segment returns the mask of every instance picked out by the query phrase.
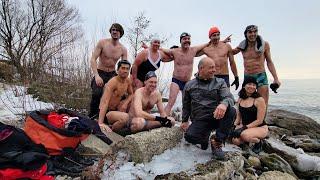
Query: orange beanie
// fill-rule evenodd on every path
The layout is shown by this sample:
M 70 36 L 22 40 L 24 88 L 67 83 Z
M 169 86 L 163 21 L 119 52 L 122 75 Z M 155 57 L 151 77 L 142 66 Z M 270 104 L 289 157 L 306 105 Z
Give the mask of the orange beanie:
M 209 39 L 213 33 L 216 33 L 221 31 L 218 29 L 219 28 L 214 26 L 210 28 L 209 33 Z

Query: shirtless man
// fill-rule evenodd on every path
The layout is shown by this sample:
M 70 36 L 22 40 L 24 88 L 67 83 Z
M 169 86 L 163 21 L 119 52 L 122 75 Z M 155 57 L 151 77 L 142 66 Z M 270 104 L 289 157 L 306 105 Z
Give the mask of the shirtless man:
M 209 33 L 210 42 L 209 46 L 204 48 L 198 55 L 200 56 L 204 54 L 211 58 L 215 63 L 216 72 L 215 73 L 215 77 L 221 78 L 224 79 L 228 87 L 230 87 L 229 75 L 228 64 L 228 59 L 231 69 L 231 70 L 234 76 L 234 80 L 232 84 L 230 86 L 235 85 L 237 90 L 239 86 L 239 79 L 236 64 L 234 60 L 233 52 L 231 46 L 223 41 L 220 41 L 220 31 L 217 27 L 214 27 L 210 28 Z
M 115 69 L 115 65 L 120 58 L 123 60 L 127 59 L 127 50 L 118 40 L 124 35 L 124 31 L 121 25 L 117 23 L 113 23 L 110 28 L 109 31 L 111 35 L 111 38 L 105 39 L 100 40 L 94 49 L 92 56 L 90 60 L 91 67 L 94 77 L 91 82 L 92 94 L 92 100 L 91 98 L 89 117 L 93 118 L 98 115 L 99 111 L 99 107 L 101 96 L 102 98 L 104 84 L 106 84 L 112 77 L 116 75 Z M 97 61 L 98 57 L 99 59 L 98 64 Z
M 107 113 L 107 117 L 109 121 L 118 120 L 124 124 L 128 124 L 130 128 L 131 132 L 135 133 L 141 131 L 160 127 L 162 126 L 167 127 L 171 127 L 175 122 L 173 118 L 169 117 L 167 118 L 163 107 L 161 94 L 157 89 L 156 91 L 157 85 L 157 77 L 154 71 L 151 71 L 146 74 L 144 82 L 145 86 L 136 90 L 134 96 L 132 103 L 130 107 L 129 113 L 127 113 L 116 111 L 111 111 Z M 156 104 L 158 109 L 160 116 L 157 116 L 150 114 L 151 110 Z
M 167 105 L 165 109 L 166 114 L 170 115 L 171 111 L 172 108 L 176 100 L 179 91 L 183 91 L 185 85 L 190 79 L 192 75 L 194 58 L 200 50 L 201 51 L 204 47 L 208 46 L 208 43 L 202 45 L 191 47 L 190 48 L 191 40 L 191 35 L 188 33 L 184 32 L 180 35 L 180 39 L 181 47 L 167 50 L 166 49 L 162 49 L 168 56 L 173 57 L 174 61 L 174 70 L 172 80 L 170 87 L 169 100 Z
M 270 47 L 269 43 L 266 40 L 265 42 L 259 34 L 258 36 L 258 27 L 254 25 L 250 25 L 246 27 L 244 32 L 245 40 L 241 42 L 237 48 L 233 50 L 234 54 L 238 54 L 241 50 L 243 56 L 244 62 L 244 79 L 249 76 L 256 77 L 258 84 L 258 90 L 259 94 L 263 97 L 268 106 L 269 93 L 268 86 L 268 81 L 264 63 L 266 62 L 268 68 L 274 79 L 273 84 L 277 84 L 279 88 L 281 84 L 278 78 L 276 70 L 273 62 L 271 58 Z
M 108 111 L 119 111 L 126 112 L 133 96 L 133 90 L 131 81 L 129 77 L 128 77 L 131 64 L 126 60 L 120 60 L 117 65 L 117 71 L 118 75 L 112 78 L 105 84 L 104 89 L 103 95 L 100 102 L 100 106 L 99 117 L 98 122 L 101 129 L 110 132 L 111 130 L 104 122 L 105 116 Z M 119 122 L 118 119 L 111 120 L 113 121 L 108 120 L 108 124 L 112 125 L 112 130 L 117 131 L 123 128 L 127 124 L 123 124 L 120 120 Z

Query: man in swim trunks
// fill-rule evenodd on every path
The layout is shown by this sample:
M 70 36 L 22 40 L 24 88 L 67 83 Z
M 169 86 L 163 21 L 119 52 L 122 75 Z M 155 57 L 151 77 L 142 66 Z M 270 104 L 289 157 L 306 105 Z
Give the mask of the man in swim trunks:
M 181 47 L 167 50 L 168 49 L 162 49 L 169 57 L 173 57 L 174 61 L 174 69 L 173 73 L 172 82 L 170 86 L 169 100 L 165 108 L 165 110 L 166 114 L 170 115 L 171 111 L 172 108 L 176 100 L 179 91 L 183 91 L 185 85 L 190 79 L 192 75 L 194 58 L 200 50 L 201 51 L 204 47 L 208 46 L 209 43 L 204 44 L 198 46 L 190 47 L 191 41 L 191 35 L 188 33 L 184 32 L 180 35 L 180 39 Z
M 92 118 L 98 116 L 99 111 L 99 107 L 101 96 L 102 98 L 104 84 L 106 84 L 110 79 L 116 75 L 115 69 L 115 65 L 120 58 L 123 60 L 127 59 L 127 50 L 118 40 L 124 35 L 124 31 L 121 25 L 117 23 L 113 23 L 110 28 L 109 31 L 111 35 L 111 38 L 105 39 L 101 39 L 97 44 L 92 54 L 90 61 L 91 67 L 94 77 L 91 82 L 92 94 L 90 106 L 89 117 Z M 98 57 L 99 59 L 98 64 L 97 61 Z
M 133 92 L 132 83 L 129 77 L 128 77 L 131 64 L 126 60 L 120 60 L 117 64 L 117 71 L 118 75 L 110 79 L 105 85 L 103 95 L 100 102 L 100 106 L 99 117 L 98 122 L 101 129 L 110 132 L 111 130 L 104 122 L 107 112 L 112 111 L 117 111 L 126 112 L 133 96 Z M 112 130 L 117 131 L 121 129 L 126 125 L 116 119 L 112 121 L 108 120 L 108 124 L 112 125 Z
M 232 84 L 236 86 L 236 90 L 238 89 L 239 85 L 239 79 L 236 64 L 234 60 L 234 58 L 231 46 L 223 41 L 220 41 L 220 30 L 216 27 L 211 27 L 209 31 L 209 36 L 210 42 L 209 46 L 204 48 L 198 55 L 200 56 L 204 54 L 214 60 L 215 64 L 216 71 L 215 73 L 215 77 L 224 79 L 228 87 L 230 87 L 229 76 L 228 63 L 228 59 L 233 74 L 234 76 L 234 80 Z
M 271 58 L 270 47 L 269 43 L 266 40 L 265 42 L 259 34 L 258 36 L 258 27 L 255 25 L 250 25 L 246 27 L 244 32 L 245 40 L 241 42 L 237 48 L 233 50 L 234 54 L 241 52 L 243 56 L 244 62 L 244 79 L 249 76 L 256 77 L 258 84 L 258 90 L 259 94 L 263 97 L 268 106 L 269 92 L 268 85 L 268 81 L 264 63 L 266 62 L 268 68 L 274 79 L 273 83 L 280 85 L 282 85 L 278 78 L 276 70 L 273 62 Z
M 123 124 L 127 124 L 131 131 L 131 132 L 135 133 L 141 131 L 160 127 L 162 126 L 166 127 L 170 127 L 174 125 L 175 121 L 172 117 L 167 117 L 163 107 L 161 94 L 157 89 L 157 77 L 154 71 L 151 71 L 146 74 L 144 82 L 145 86 L 136 90 L 130 107 L 129 113 L 127 113 L 116 111 L 111 111 L 107 113 L 107 117 L 110 122 L 115 120 L 122 121 Z M 155 106 L 153 105 L 157 105 L 158 110 L 161 116 L 156 116 L 151 113 L 151 109 Z

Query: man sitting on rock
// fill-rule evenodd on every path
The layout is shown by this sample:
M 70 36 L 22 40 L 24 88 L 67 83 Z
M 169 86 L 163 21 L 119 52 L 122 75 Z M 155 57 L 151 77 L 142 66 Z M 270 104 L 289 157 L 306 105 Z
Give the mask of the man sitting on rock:
M 175 122 L 172 117 L 166 117 L 166 113 L 165 113 L 160 92 L 156 89 L 157 87 L 157 77 L 154 71 L 151 71 L 146 74 L 144 83 L 144 87 L 137 89 L 134 94 L 133 100 L 130 107 L 129 113 L 127 113 L 116 111 L 111 111 L 106 115 L 109 121 L 113 121 L 116 120 L 121 121 L 128 124 L 128 128 L 130 128 L 131 132 L 134 133 L 141 131 L 147 130 L 160 127 L 169 127 L 173 126 Z M 157 116 L 150 114 L 151 110 L 156 104 L 158 109 L 160 116 Z
M 236 111 L 233 107 L 234 103 L 234 99 L 224 79 L 215 77 L 214 75 L 215 71 L 215 63 L 210 57 L 206 57 L 201 59 L 198 65 L 198 72 L 195 78 L 186 84 L 183 94 L 183 106 L 182 123 L 180 127 L 185 131 L 185 139 L 192 144 L 200 144 L 202 149 L 207 149 L 210 134 L 213 129 L 216 129 L 216 135 L 211 137 L 211 146 L 213 154 L 216 158 L 221 160 L 224 159 L 224 153 L 222 150 L 222 145 L 229 134 L 232 128 L 235 119 Z M 189 123 L 189 117 L 191 120 L 191 126 Z
M 118 75 L 112 78 L 105 84 L 104 89 L 103 95 L 100 101 L 99 112 L 99 117 L 98 122 L 101 129 L 109 132 L 113 131 L 117 131 L 123 128 L 126 124 L 116 119 L 112 120 L 112 121 L 108 119 L 108 124 L 112 125 L 112 130 L 104 123 L 107 112 L 112 111 L 119 111 L 126 112 L 131 101 L 133 96 L 133 90 L 131 81 L 129 77 L 128 77 L 131 64 L 126 60 L 120 60 L 117 64 L 117 73 Z

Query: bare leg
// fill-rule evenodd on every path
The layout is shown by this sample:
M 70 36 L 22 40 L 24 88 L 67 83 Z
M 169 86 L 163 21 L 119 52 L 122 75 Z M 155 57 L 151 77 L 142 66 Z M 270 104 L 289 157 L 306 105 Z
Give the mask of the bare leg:
M 127 113 L 116 111 L 111 111 L 106 114 L 106 118 L 107 117 L 109 123 L 112 124 L 112 130 L 114 131 L 118 131 L 122 129 L 127 123 L 129 119 L 129 114 Z
M 267 108 L 268 106 L 269 92 L 268 86 L 262 86 L 258 88 L 258 93 L 264 98 Z
M 133 118 L 131 122 L 131 126 L 130 127 L 131 131 L 135 133 L 138 132 L 145 130 L 147 130 L 161 127 L 161 126 L 160 122 L 156 121 L 146 121 L 145 119 L 141 118 Z
M 268 128 L 265 124 L 265 126 L 259 127 L 249 128 L 243 131 L 243 133 L 241 133 L 241 141 L 246 142 L 258 143 L 259 141 L 267 136 L 268 132 Z
M 178 94 L 180 90 L 178 85 L 175 83 L 171 82 L 170 88 L 169 99 L 167 104 L 165 108 L 165 113 L 166 111 L 167 116 L 170 116 L 171 110 L 173 106 L 174 105 Z

